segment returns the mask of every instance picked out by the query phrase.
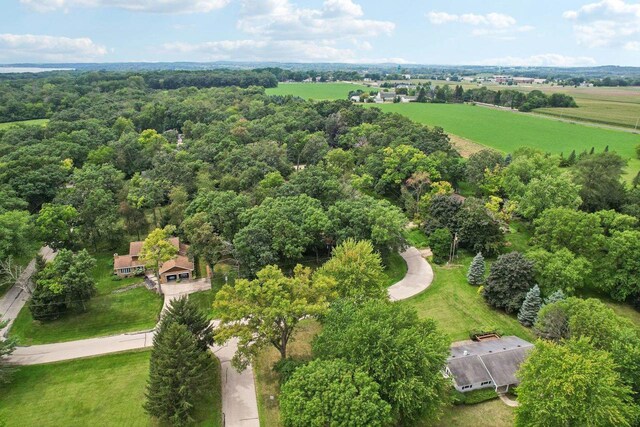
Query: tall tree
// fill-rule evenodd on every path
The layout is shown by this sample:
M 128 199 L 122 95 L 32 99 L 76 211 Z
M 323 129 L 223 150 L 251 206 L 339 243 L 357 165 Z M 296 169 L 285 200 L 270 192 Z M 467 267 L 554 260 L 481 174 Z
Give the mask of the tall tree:
M 12 338 L 0 340 L 0 384 L 8 383 L 10 379 L 11 374 L 13 371 L 13 367 L 6 363 L 6 358 L 11 355 L 16 345 L 16 340 Z M 0 330 L 6 326 L 7 322 L 0 322 Z
M 296 370 L 292 377 L 283 386 L 280 396 L 280 408 L 284 425 L 288 427 L 305 427 L 314 425 L 339 426 L 376 426 L 381 427 L 389 424 L 391 420 L 389 404 L 380 398 L 379 385 L 368 375 L 360 369 L 342 360 L 316 360 Z
M 578 161 L 575 167 L 576 171 L 575 181 L 581 186 L 580 196 L 582 200 L 582 209 L 591 212 L 608 209 L 619 209 L 624 202 L 625 194 L 624 184 L 621 180 L 623 170 L 627 162 L 616 153 L 606 152 L 590 155 Z
M 36 219 L 36 223 L 40 236 L 44 243 L 55 250 L 63 248 L 71 249 L 74 242 L 73 230 L 78 216 L 77 210 L 72 206 L 68 205 L 44 204 Z
M 213 328 L 208 318 L 190 298 L 184 296 L 171 301 L 166 309 L 163 313 L 159 329 L 161 330 L 168 327 L 171 323 L 177 323 L 186 326 L 189 331 L 196 339 L 199 347 L 202 351 L 206 351 L 213 343 Z
M 331 290 L 335 285 L 333 281 L 322 276 L 312 277 L 310 269 L 297 265 L 292 277 L 286 277 L 279 268 L 272 265 L 264 268 L 257 273 L 257 278 L 251 281 L 244 279 L 236 281 L 234 286 L 226 285 L 218 292 L 214 306 L 222 313 L 221 322 L 216 331 L 216 341 L 225 342 L 234 336 L 239 338 L 238 349 L 233 360 L 235 366 L 242 370 L 248 365 L 252 356 L 267 345 L 273 345 L 280 353 L 282 359 L 287 358 L 287 347 L 298 324 L 304 317 L 315 316 L 325 313 L 328 305 L 327 301 L 332 297 Z
M 182 426 L 193 420 L 191 417 L 195 403 L 206 387 L 206 373 L 210 368 L 211 356 L 199 348 L 197 340 L 185 325 L 172 321 L 166 328 L 162 328 L 154 335 L 153 346 L 150 361 L 150 374 L 147 384 L 145 410 L 152 416 L 176 426 Z
M 632 426 L 637 413 L 631 400 L 631 389 L 624 385 L 615 369 L 615 363 L 607 352 L 595 349 L 587 339 L 570 339 L 563 345 L 542 341 L 538 341 L 534 350 L 521 367 L 519 374 L 522 382 L 518 389 L 518 399 L 519 405 L 516 411 L 516 426 L 529 426 L 533 425 L 550 426 Z
M 542 300 L 539 287 L 536 285 L 530 289 L 526 296 L 520 309 L 517 316 L 520 323 L 524 325 L 529 327 L 533 325 L 537 319 L 538 313 L 542 305 Z
M 169 240 L 171 229 L 168 227 L 164 229 L 157 228 L 150 233 L 144 241 L 141 249 L 139 255 L 140 260 L 144 262 L 149 267 L 154 268 L 154 272 L 158 277 L 160 264 L 165 262 L 172 258 L 177 254 L 178 250 Z
M 323 319 L 323 329 L 313 344 L 313 354 L 323 360 L 343 359 L 348 361 L 365 372 L 380 385 L 380 396 L 391 405 L 392 415 L 398 424 L 410 424 L 421 418 L 437 419 L 445 399 L 446 383 L 441 373 L 447 356 L 448 341 L 437 329 L 434 320 L 421 320 L 415 311 L 405 306 L 378 300 L 371 300 L 361 305 L 350 301 L 337 302 Z
M 482 285 L 485 281 L 485 262 L 481 252 L 478 252 L 471 262 L 467 275 L 467 280 L 469 284 L 477 286 Z
M 488 304 L 494 307 L 503 309 L 508 313 L 518 312 L 525 298 L 527 293 L 534 285 L 534 276 L 533 263 L 525 258 L 521 253 L 515 251 L 501 256 L 492 264 L 489 275 L 483 290 L 483 295 Z
M 359 299 L 376 298 L 386 298 L 386 291 L 384 285 L 384 273 L 381 258 L 374 250 L 370 241 L 356 241 L 352 239 L 346 239 L 333 250 L 331 259 L 324 264 L 321 268 L 317 270 L 316 275 L 330 277 L 336 284 L 336 291 L 340 297 L 351 297 Z
M 207 221 L 207 214 L 203 212 L 199 212 L 188 218 L 182 223 L 181 227 L 184 234 L 190 244 L 189 250 L 194 257 L 199 257 L 213 270 L 215 264 L 225 257 L 231 255 L 232 251 L 232 247 L 230 243 L 225 241 L 214 231 L 214 227 Z

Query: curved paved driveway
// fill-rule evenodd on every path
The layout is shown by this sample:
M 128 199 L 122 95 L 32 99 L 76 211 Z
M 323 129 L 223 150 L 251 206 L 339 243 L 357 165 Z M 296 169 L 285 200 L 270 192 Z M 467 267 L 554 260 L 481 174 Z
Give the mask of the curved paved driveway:
M 152 346 L 153 330 L 135 333 L 73 341 L 69 342 L 22 347 L 18 347 L 8 360 L 21 365 L 28 365 L 61 361 L 144 348 Z M 242 372 L 238 372 L 230 366 L 230 361 L 237 349 L 236 340 L 231 340 L 223 346 L 213 346 L 212 351 L 220 359 L 222 366 L 222 403 L 227 427 L 259 427 L 258 410 L 253 372 L 251 366 Z M 393 301 L 409 298 L 427 289 L 433 279 L 433 272 L 430 266 L 415 247 L 410 247 L 401 254 L 408 267 L 406 276 L 388 289 L 389 298 Z M 168 300 L 190 292 L 181 290 L 176 293 L 167 292 L 164 297 Z
M 433 280 L 434 275 L 431 267 L 427 261 L 423 258 L 418 250 L 414 247 L 410 247 L 404 252 L 401 255 L 407 264 L 407 272 L 404 278 L 395 284 L 388 288 L 388 292 L 390 300 L 395 301 L 406 299 L 416 295 L 426 289 L 430 285 Z

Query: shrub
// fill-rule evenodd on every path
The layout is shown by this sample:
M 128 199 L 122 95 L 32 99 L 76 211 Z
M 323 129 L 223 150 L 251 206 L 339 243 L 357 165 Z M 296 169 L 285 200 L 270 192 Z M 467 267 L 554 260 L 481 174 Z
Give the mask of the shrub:
M 298 368 L 307 364 L 307 361 L 296 359 L 288 358 L 279 360 L 274 364 L 273 369 L 275 372 L 279 374 L 279 381 L 281 385 L 287 382 Z
M 485 389 L 481 389 L 475 390 L 465 393 L 465 399 L 464 403 L 467 405 L 472 405 L 495 399 L 499 396 L 493 388 L 487 388 Z
M 433 258 L 434 262 L 438 264 L 445 263 L 449 258 L 449 254 L 451 246 L 452 237 L 449 229 L 445 228 L 441 228 L 434 231 L 429 237 L 429 244 L 433 254 Z

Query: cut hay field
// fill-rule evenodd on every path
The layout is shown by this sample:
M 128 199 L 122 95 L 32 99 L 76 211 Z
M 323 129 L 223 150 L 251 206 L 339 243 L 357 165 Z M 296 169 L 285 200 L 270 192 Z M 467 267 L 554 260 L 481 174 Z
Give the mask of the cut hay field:
M 36 119 L 32 120 L 18 121 L 0 123 L 0 130 L 6 129 L 17 125 L 42 126 L 48 124 L 49 120 L 50 119 Z
M 267 95 L 292 95 L 301 97 L 305 99 L 322 100 L 329 100 L 346 99 L 350 91 L 360 89 L 364 91 L 373 90 L 378 90 L 377 88 L 373 88 L 363 85 L 347 83 L 280 83 L 278 87 L 266 89 Z

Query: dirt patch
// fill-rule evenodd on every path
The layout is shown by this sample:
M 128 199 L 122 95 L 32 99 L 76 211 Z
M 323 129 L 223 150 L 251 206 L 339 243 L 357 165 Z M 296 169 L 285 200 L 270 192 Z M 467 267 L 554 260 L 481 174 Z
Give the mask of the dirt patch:
M 459 152 L 462 157 L 467 158 L 473 154 L 488 148 L 471 140 L 452 134 L 449 135 L 450 140 L 455 149 Z

